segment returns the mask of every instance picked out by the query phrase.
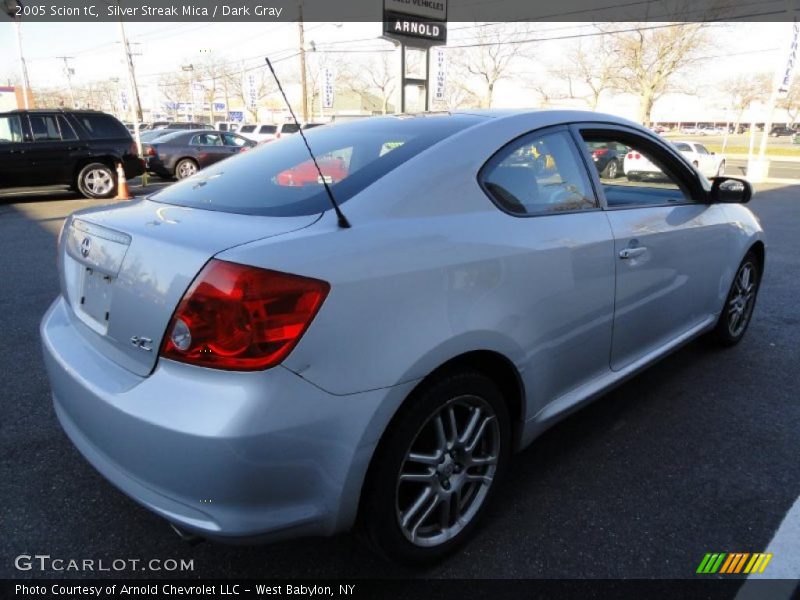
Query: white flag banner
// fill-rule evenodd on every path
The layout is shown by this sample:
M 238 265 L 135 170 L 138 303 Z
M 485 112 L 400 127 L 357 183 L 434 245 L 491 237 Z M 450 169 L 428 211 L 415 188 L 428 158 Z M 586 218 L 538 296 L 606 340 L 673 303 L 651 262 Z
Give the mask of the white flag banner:
M 192 86 L 192 105 L 196 108 L 202 109 L 204 102 L 203 97 L 205 89 L 201 83 L 193 83 Z
M 779 84 L 778 91 L 780 95 L 787 95 L 794 75 L 795 66 L 797 58 L 798 40 L 800 32 L 800 24 L 796 20 L 793 25 L 792 39 L 787 59 L 786 66 L 781 75 L 781 79 Z
M 335 73 L 333 69 L 325 67 L 322 71 L 321 75 L 322 97 L 322 107 L 326 109 L 331 109 L 334 107 L 335 95 Z
M 249 109 L 256 109 L 258 102 L 258 92 L 256 79 L 256 75 L 252 72 L 244 75 L 243 80 L 243 87 L 244 91 L 243 95 Z
M 435 103 L 444 103 L 446 99 L 446 54 L 444 48 L 436 46 L 433 50 L 433 93 L 432 98 Z

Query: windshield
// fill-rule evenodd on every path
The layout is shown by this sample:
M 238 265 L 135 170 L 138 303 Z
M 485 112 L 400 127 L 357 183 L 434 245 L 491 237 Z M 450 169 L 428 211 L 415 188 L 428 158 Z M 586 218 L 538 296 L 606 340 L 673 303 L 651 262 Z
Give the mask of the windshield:
M 290 136 L 279 141 L 265 145 L 205 169 L 195 176 L 164 189 L 150 197 L 154 201 L 209 210 L 272 216 L 293 216 L 315 214 L 331 208 L 322 179 L 309 157 L 301 136 Z M 438 115 L 422 117 L 395 117 L 377 118 L 335 126 L 315 128 L 307 133 L 308 142 L 314 152 L 325 181 L 329 184 L 337 202 L 341 204 L 397 167 L 434 144 L 484 119 L 473 115 Z

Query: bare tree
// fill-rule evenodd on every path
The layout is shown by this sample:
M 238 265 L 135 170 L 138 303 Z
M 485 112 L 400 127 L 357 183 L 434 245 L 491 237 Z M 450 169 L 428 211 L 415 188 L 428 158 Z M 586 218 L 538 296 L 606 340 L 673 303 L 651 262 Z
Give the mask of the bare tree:
M 734 127 L 737 131 L 743 115 L 743 114 L 754 102 L 766 100 L 769 96 L 771 91 L 771 75 L 762 73 L 751 75 L 740 75 L 727 80 L 723 83 L 722 88 L 724 92 L 728 95 L 731 108 L 735 111 Z
M 664 26 L 647 23 L 626 27 L 617 24 L 601 27 L 606 33 L 608 51 L 615 56 L 619 74 L 615 79 L 617 90 L 638 96 L 640 102 L 639 121 L 649 126 L 654 103 L 666 93 L 684 91 L 677 79 L 699 62 L 708 44 L 707 23 L 675 23 Z
M 179 111 L 179 104 L 189 102 L 190 98 L 189 92 L 191 84 L 191 78 L 186 72 L 178 71 L 178 72 L 161 75 L 157 82 L 157 87 L 161 96 L 165 100 L 165 104 L 172 106 L 173 117 L 177 120 Z
M 365 63 L 352 63 L 341 67 L 340 78 L 344 86 L 364 99 L 371 98 L 377 98 L 380 103 L 382 114 L 388 114 L 391 100 L 397 88 L 398 73 L 394 64 L 392 52 L 382 52 L 376 55 L 372 55 Z
M 258 117 L 257 106 L 265 99 L 277 91 L 277 88 L 267 70 L 260 67 L 255 69 L 235 68 L 230 69 L 227 76 L 227 83 L 230 94 L 242 101 L 248 113 L 255 119 Z M 256 108 L 251 107 L 248 87 L 246 80 L 252 81 L 253 96 L 256 103 Z M 288 79 L 281 78 L 282 82 L 286 82 Z
M 554 71 L 555 75 L 567 82 L 569 89 L 568 96 L 572 98 L 581 97 L 592 110 L 596 110 L 602 94 L 615 88 L 619 68 L 615 54 L 608 47 L 609 43 L 605 36 L 600 36 L 589 42 L 580 42 L 569 50 L 566 57 L 566 64 Z M 581 86 L 583 94 L 577 95 L 576 88 Z
M 528 57 L 525 51 L 529 44 L 525 40 L 532 33 L 528 25 L 492 24 L 486 24 L 476 28 L 473 40 L 453 54 L 453 63 L 466 74 L 474 85 L 474 92 L 480 99 L 480 107 L 489 109 L 493 104 L 495 88 L 498 82 L 512 77 L 515 67 Z
M 784 109 L 787 113 L 790 120 L 790 125 L 794 125 L 797 121 L 800 114 L 800 79 L 795 78 L 792 82 L 786 95 L 778 100 L 778 107 Z

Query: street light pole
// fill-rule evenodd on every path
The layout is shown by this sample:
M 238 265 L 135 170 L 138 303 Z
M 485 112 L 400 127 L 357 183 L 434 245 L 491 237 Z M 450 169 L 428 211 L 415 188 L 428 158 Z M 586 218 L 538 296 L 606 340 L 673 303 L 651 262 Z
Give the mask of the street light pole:
M 299 2 L 299 15 L 298 24 L 300 51 L 301 80 L 302 96 L 302 111 L 304 124 L 308 122 L 307 80 L 305 46 L 303 16 L 303 9 L 302 0 Z
M 76 108 L 75 96 L 71 78 L 72 74 L 72 70 L 69 66 L 69 61 L 75 57 L 67 56 L 60 56 L 56 58 L 62 59 L 64 63 L 64 69 L 66 77 L 68 82 L 68 86 L 72 107 L 72 108 Z
M 23 90 L 23 100 L 25 110 L 29 109 L 29 95 L 30 85 L 28 73 L 23 51 L 21 25 L 19 17 L 15 17 L 14 21 L 17 43 L 22 76 Z

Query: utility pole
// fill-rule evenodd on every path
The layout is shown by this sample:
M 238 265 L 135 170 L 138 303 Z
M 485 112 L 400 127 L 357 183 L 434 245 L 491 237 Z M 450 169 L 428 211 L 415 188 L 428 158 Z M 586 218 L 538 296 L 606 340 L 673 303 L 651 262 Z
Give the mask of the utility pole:
M 140 157 L 142 155 L 142 146 L 139 127 L 139 123 L 143 120 L 143 116 L 142 111 L 139 93 L 135 77 L 134 67 L 129 44 L 126 35 L 123 21 L 120 19 L 120 32 L 125 64 L 127 68 L 127 76 L 129 87 L 129 92 L 134 103 L 135 113 L 134 124 L 134 136 Z
M 70 95 L 71 100 L 72 108 L 77 108 L 76 104 L 73 86 L 72 83 L 72 76 L 74 73 L 74 69 L 69 68 L 69 62 L 67 62 L 75 57 L 69 56 L 59 56 L 55 58 L 59 58 L 62 59 L 64 63 L 64 70 L 68 83 L 68 87 Z
M 20 17 L 17 14 L 17 7 L 22 6 L 18 0 L 4 0 L 2 7 L 3 11 L 14 21 L 17 44 L 22 76 L 23 94 L 24 109 L 30 109 L 29 103 L 30 83 L 26 64 L 23 52 L 22 38 Z
M 302 0 L 299 3 L 299 14 L 298 25 L 300 50 L 302 101 L 302 111 L 304 124 L 308 122 L 307 81 L 305 47 Z

